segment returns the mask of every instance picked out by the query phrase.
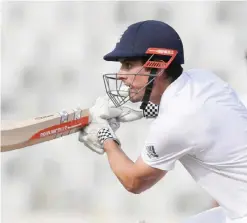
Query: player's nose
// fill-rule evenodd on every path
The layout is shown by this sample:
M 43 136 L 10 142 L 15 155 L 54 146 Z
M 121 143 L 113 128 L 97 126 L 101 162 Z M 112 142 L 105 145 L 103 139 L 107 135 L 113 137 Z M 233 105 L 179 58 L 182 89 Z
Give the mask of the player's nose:
M 124 72 L 120 71 L 117 73 L 117 79 L 120 80 L 121 80 L 125 83 L 127 81 L 128 77 Z

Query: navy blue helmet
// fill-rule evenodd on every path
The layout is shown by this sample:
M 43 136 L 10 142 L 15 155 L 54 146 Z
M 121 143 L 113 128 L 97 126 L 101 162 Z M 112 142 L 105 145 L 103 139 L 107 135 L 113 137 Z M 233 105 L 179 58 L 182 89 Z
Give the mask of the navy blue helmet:
M 135 23 L 129 26 L 127 30 L 123 34 L 120 40 L 116 45 L 114 50 L 104 56 L 104 60 L 109 61 L 118 61 L 121 59 L 126 58 L 130 59 L 133 58 L 145 57 L 147 56 L 146 52 L 148 48 L 163 48 L 175 50 L 179 53 L 177 55 L 174 59 L 174 62 L 180 64 L 184 64 L 184 59 L 183 44 L 178 34 L 172 27 L 165 23 L 160 21 L 150 20 L 146 20 L 148 21 L 143 21 Z

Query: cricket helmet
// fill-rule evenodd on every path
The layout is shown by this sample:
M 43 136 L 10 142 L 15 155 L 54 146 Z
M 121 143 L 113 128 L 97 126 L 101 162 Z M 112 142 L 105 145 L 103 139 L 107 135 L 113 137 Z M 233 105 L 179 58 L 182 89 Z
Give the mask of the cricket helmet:
M 160 21 L 152 20 L 148 20 L 131 24 L 123 34 L 113 50 L 102 58 L 107 61 L 119 61 L 123 59 L 135 60 L 140 59 L 146 59 L 146 63 L 142 66 L 151 68 L 150 78 L 149 76 L 148 84 L 144 86 L 146 90 L 141 108 L 144 109 L 150 96 L 152 90 L 153 82 L 156 73 L 158 68 L 162 68 L 167 69 L 172 62 L 178 64 L 184 64 L 184 57 L 183 44 L 178 34 L 172 27 L 165 23 Z M 119 106 L 123 104 L 129 100 L 129 99 L 121 95 L 120 85 L 115 85 L 117 89 L 111 92 L 109 81 L 115 79 L 117 82 L 117 75 L 113 77 L 114 74 L 105 74 L 103 76 L 107 94 L 112 100 L 115 105 Z

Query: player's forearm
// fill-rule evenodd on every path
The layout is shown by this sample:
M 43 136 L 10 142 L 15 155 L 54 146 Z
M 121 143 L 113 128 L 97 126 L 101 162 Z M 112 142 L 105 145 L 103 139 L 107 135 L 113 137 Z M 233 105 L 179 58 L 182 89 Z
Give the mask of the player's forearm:
M 134 169 L 134 162 L 127 157 L 126 155 L 116 143 L 112 140 L 106 140 L 104 144 L 104 148 L 108 158 L 110 166 L 112 170 L 124 187 L 129 191 L 133 193 L 139 193 L 138 189 L 137 191 L 138 185 L 138 179 L 136 179 Z

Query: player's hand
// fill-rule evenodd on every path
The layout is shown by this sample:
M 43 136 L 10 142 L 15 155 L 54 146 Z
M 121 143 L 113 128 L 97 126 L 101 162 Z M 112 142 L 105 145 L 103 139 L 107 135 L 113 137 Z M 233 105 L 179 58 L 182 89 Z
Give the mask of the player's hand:
M 128 102 L 126 103 L 120 107 L 121 111 L 121 113 L 117 118 L 118 121 L 121 122 L 129 122 L 138 120 L 142 118 L 143 118 L 143 110 L 140 109 L 140 103 L 136 103 Z
M 107 96 L 100 97 L 97 99 L 95 105 L 90 109 L 90 113 L 94 115 L 95 116 L 108 120 L 112 118 L 116 118 L 119 122 L 129 122 L 137 120 L 142 118 L 143 116 L 143 112 L 140 108 L 139 110 L 140 104 L 133 103 L 129 102 L 125 103 L 123 106 L 119 107 L 115 107 L 115 106 L 108 96 L 106 95 Z
M 97 98 L 95 104 L 89 109 L 92 120 L 94 119 L 92 118 L 99 118 L 103 119 L 108 120 L 112 118 L 116 118 L 120 116 L 122 113 L 123 112 L 121 108 L 118 108 L 114 106 L 114 105 L 108 96 L 106 95 L 107 96 L 99 97 Z
M 79 141 L 83 143 L 87 147 L 93 151 L 99 154 L 104 154 L 104 151 L 103 144 L 105 140 L 110 138 L 115 140 L 119 145 L 120 143 L 118 139 L 115 134 L 115 131 L 119 128 L 120 124 L 115 118 L 114 118 L 107 120 L 97 117 L 95 117 L 90 124 L 81 130 L 79 134 Z
M 89 109 L 90 113 L 91 123 L 80 131 L 79 136 L 79 141 L 84 143 L 85 146 L 97 153 L 102 154 L 104 153 L 103 144 L 106 139 L 111 138 L 115 140 L 119 145 L 120 143 L 115 134 L 115 131 L 120 127 L 120 123 L 118 122 L 116 118 L 122 113 L 122 110 L 118 108 L 112 107 L 110 105 L 110 100 L 106 97 L 99 97 L 96 101 L 93 107 Z
M 159 105 L 156 105 L 151 102 L 148 103 L 145 109 L 145 110 L 140 109 L 140 107 L 141 103 L 133 103 L 129 101 L 120 107 L 115 107 L 115 106 L 107 95 L 106 96 L 100 97 L 97 99 L 95 105 L 90 109 L 94 114 L 94 116 L 97 116 L 104 119 L 108 120 L 112 118 L 116 118 L 119 122 L 131 122 L 137 120 L 138 120 L 144 117 L 147 118 L 154 118 L 158 116 L 159 110 Z
M 136 103 L 128 102 L 121 106 L 122 112 L 117 118 L 119 122 L 129 122 L 137 120 L 143 118 L 143 117 L 148 118 L 154 118 L 158 116 L 159 110 L 159 105 L 157 105 L 149 101 L 145 109 L 145 110 L 140 109 L 140 107 L 141 103 Z

